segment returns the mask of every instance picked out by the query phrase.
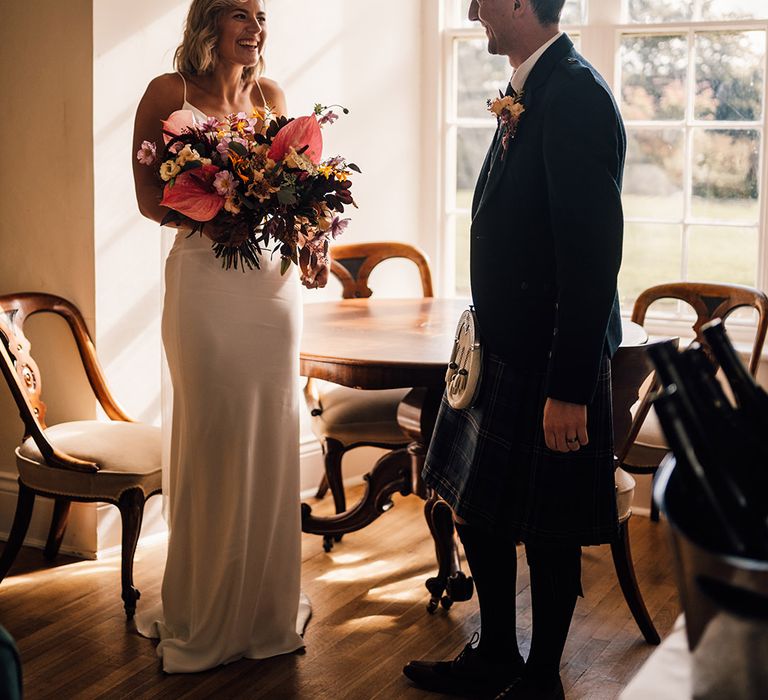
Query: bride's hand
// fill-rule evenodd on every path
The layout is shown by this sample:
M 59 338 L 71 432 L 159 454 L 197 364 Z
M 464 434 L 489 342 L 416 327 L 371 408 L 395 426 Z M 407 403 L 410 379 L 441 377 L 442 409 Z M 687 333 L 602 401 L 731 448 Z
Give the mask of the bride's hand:
M 301 284 L 308 289 L 316 289 L 326 287 L 329 278 L 330 266 L 330 259 L 328 263 L 316 268 L 301 273 Z

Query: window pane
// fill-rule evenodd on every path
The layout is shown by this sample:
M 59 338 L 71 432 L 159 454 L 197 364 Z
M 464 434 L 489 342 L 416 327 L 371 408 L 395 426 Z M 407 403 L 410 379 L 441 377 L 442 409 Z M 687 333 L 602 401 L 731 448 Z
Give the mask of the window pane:
M 456 40 L 455 45 L 455 56 L 457 63 L 457 113 L 459 117 L 481 118 L 485 117 L 493 119 L 487 110 L 487 100 L 498 96 L 498 92 L 505 89 L 510 78 L 512 70 L 506 57 L 489 55 L 487 49 L 487 42 L 484 38 L 475 40 Z
M 759 217 L 758 204 L 758 177 L 760 136 L 756 130 L 731 130 L 695 129 L 693 138 L 692 211 L 693 216 L 700 219 L 757 222 Z
M 458 128 L 457 133 L 457 154 L 456 205 L 458 209 L 469 209 L 475 185 L 486 154 L 494 135 L 494 128 L 485 129 L 467 128 Z
M 469 214 L 455 215 L 455 241 L 456 245 L 455 254 L 456 265 L 455 276 L 455 286 L 456 294 L 470 296 L 470 224 L 471 222 Z
M 450 23 L 454 26 L 471 26 L 477 23 L 468 21 L 468 12 L 471 0 L 447 0 L 454 6 L 454 17 Z
M 626 310 L 630 310 L 639 293 L 651 286 L 681 279 L 681 242 L 682 230 L 681 226 L 668 224 L 650 224 L 626 223 L 624 234 L 624 248 L 623 261 L 619 277 L 619 289 L 622 307 Z M 654 305 L 655 310 L 673 313 L 676 309 L 675 303 L 665 305 Z
M 629 129 L 628 134 L 627 158 L 624 172 L 623 193 L 624 213 L 626 217 L 682 220 L 684 211 L 683 182 L 684 148 L 684 129 Z
M 583 23 L 584 0 L 566 0 L 561 15 L 561 24 L 566 25 L 579 25 Z M 454 10 L 454 16 L 449 23 L 455 26 L 468 25 L 476 24 L 467 19 L 469 7 L 471 0 L 454 0 L 453 4 Z
M 628 10 L 630 22 L 651 23 L 660 23 L 672 21 L 688 20 L 692 18 L 692 11 L 694 4 L 691 0 L 628 0 Z
M 702 19 L 709 20 L 736 19 L 759 19 L 768 18 L 768 2 L 765 0 L 709 0 L 703 4 L 701 12 Z
M 756 120 L 761 119 L 764 76 L 765 32 L 759 31 L 738 32 L 709 32 L 696 34 L 696 92 L 695 115 L 697 119 L 730 120 Z
M 758 246 L 758 229 L 754 227 L 737 228 L 733 227 L 703 226 L 693 226 L 689 228 L 687 279 L 693 281 L 722 282 L 742 284 L 752 286 L 756 285 Z
M 621 83 L 622 113 L 626 120 L 681 119 L 685 116 L 686 89 L 686 78 L 688 61 L 686 36 L 680 35 L 645 36 L 641 35 L 626 35 L 622 37 L 621 52 L 622 78 Z
M 581 25 L 583 21 L 584 4 L 583 0 L 566 0 L 561 16 L 561 24 L 566 25 Z

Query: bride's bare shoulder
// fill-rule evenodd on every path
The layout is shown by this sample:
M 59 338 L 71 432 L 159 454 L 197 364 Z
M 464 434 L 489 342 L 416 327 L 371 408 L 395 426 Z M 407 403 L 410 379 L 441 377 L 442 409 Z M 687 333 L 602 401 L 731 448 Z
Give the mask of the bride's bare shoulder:
M 259 86 L 260 87 L 268 106 L 276 110 L 281 114 L 286 114 L 286 100 L 284 91 L 277 82 L 269 78 L 263 77 L 258 77 L 258 86 L 254 86 L 255 97 L 258 97 L 260 102 Z
M 147 87 L 141 102 L 141 106 L 155 112 L 163 113 L 167 115 L 176 110 L 181 109 L 184 101 L 184 81 L 178 73 L 166 73 L 151 80 Z

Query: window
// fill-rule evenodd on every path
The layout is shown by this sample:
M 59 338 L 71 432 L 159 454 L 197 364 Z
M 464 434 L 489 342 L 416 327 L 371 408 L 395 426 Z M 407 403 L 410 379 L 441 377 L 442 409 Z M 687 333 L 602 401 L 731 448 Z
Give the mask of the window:
M 561 25 L 613 88 L 627 127 L 628 145 L 624 187 L 625 231 L 624 262 L 619 282 L 622 307 L 628 314 L 638 293 L 652 284 L 674 280 L 725 281 L 765 287 L 768 280 L 766 226 L 766 48 L 768 29 L 767 0 L 625 0 L 623 8 L 618 0 L 567 0 Z M 506 84 L 512 71 L 505 58 L 487 55 L 484 30 L 465 19 L 470 0 L 443 0 L 443 64 L 445 68 L 443 208 L 441 266 L 443 289 L 460 294 L 469 294 L 469 211 L 474 184 L 496 123 L 485 110 L 485 100 Z M 685 313 L 676 304 L 655 311 L 675 316 Z

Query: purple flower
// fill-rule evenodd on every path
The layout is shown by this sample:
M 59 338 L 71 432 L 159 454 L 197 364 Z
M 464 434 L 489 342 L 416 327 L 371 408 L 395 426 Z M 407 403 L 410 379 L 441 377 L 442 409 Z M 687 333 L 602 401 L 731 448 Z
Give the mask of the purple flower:
M 224 170 L 220 170 L 214 177 L 213 185 L 217 193 L 222 196 L 229 196 L 233 194 L 238 183 L 231 172 Z
M 200 130 L 207 132 L 217 131 L 220 125 L 220 123 L 218 119 L 214 117 L 208 117 L 205 121 L 200 124 Z
M 336 215 L 331 222 L 331 225 L 329 231 L 332 236 L 334 240 L 343 233 L 349 224 L 350 219 L 348 218 L 343 219 L 338 215 Z
M 144 140 L 137 154 L 137 158 L 140 163 L 148 166 L 153 164 L 156 159 L 156 147 L 154 143 Z
M 217 144 L 216 149 L 218 153 L 222 156 L 228 156 L 228 148 L 231 140 L 225 137 Z
M 326 114 L 321 117 L 318 121 L 319 125 L 322 126 L 326 124 L 333 124 L 340 117 L 332 111 L 328 111 Z

